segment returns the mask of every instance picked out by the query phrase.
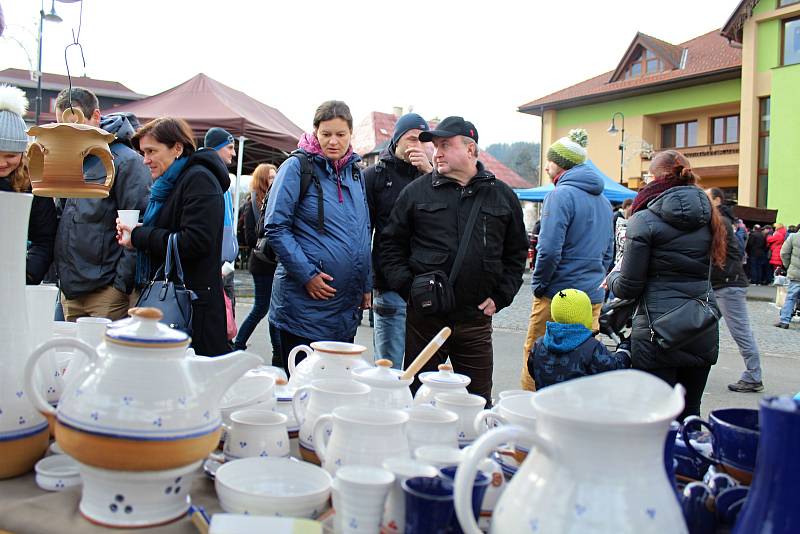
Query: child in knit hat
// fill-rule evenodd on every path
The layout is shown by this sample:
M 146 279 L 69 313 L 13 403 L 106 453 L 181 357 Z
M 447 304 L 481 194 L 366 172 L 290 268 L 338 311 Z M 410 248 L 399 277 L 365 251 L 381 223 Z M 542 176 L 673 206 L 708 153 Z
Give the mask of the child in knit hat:
M 613 370 L 629 368 L 631 363 L 628 341 L 622 343 L 615 353 L 609 352 L 605 345 L 595 338 L 592 329 L 592 306 L 589 296 L 582 291 L 575 289 L 564 289 L 555 294 L 551 306 L 551 314 L 554 322 L 547 322 L 545 335 L 537 339 L 529 353 L 527 367 L 538 389 L 575 378 Z

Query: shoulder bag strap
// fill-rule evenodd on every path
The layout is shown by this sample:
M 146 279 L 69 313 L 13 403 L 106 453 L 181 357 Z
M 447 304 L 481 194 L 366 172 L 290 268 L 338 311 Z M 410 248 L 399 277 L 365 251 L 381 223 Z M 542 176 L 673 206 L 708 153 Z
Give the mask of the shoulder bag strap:
M 173 233 L 169 235 L 167 255 L 165 262 L 165 275 L 166 279 L 173 279 L 173 273 L 175 282 L 182 286 L 184 285 L 184 275 L 178 250 L 178 233 Z
M 451 285 L 454 285 L 456 279 L 459 273 L 468 246 L 481 204 L 483 190 L 488 186 L 480 187 L 476 193 L 470 214 L 460 241 L 456 256 L 448 278 Z

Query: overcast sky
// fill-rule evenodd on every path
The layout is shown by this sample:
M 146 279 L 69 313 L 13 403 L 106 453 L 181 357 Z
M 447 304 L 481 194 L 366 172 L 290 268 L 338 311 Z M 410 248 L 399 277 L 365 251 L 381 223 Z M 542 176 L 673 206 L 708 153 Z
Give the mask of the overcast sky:
M 150 95 L 164 91 L 201 72 L 277 108 L 304 129 L 310 128 L 316 105 L 329 98 L 347 101 L 357 123 L 371 111 L 391 112 L 394 106 L 411 107 L 426 118 L 460 115 L 476 123 L 483 147 L 494 142 L 539 141 L 539 119 L 515 111 L 525 103 L 614 68 L 638 30 L 676 44 L 721 27 L 739 0 L 632 0 L 484 1 L 462 0 L 353 1 L 137 0 L 85 0 L 81 38 L 87 64 L 84 71 L 77 52 L 70 54 L 70 71 L 95 78 L 120 81 L 134 91 Z M 45 21 L 43 71 L 65 74 L 64 50 L 78 24 L 79 3 L 56 3 L 56 10 L 64 20 L 60 25 Z M 6 19 L 6 34 L 22 42 L 35 67 L 39 0 L 0 0 Z M 28 68 L 28 59 L 22 46 L 0 37 L 0 67 Z M 52 0 L 45 0 L 46 13 Z

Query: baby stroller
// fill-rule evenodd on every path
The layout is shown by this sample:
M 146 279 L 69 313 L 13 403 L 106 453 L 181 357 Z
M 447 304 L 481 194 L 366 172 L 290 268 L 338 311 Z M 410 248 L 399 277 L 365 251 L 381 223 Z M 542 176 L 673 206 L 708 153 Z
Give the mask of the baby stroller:
M 604 334 L 612 340 L 615 346 L 617 346 L 629 338 L 632 325 L 632 318 L 636 305 L 637 301 L 633 299 L 623 299 L 615 298 L 605 302 L 602 307 L 599 318 L 600 333 Z

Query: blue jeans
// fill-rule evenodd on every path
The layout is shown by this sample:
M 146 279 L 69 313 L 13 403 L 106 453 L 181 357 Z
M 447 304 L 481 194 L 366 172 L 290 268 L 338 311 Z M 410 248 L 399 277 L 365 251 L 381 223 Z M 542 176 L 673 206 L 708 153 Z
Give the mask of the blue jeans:
M 792 280 L 789 285 L 785 302 L 780 311 L 780 322 L 788 325 L 791 321 L 795 304 L 798 298 L 800 298 L 800 281 Z
M 247 346 L 247 342 L 255 329 L 263 318 L 267 315 L 269 309 L 272 287 L 274 278 L 272 274 L 266 275 L 260 275 L 253 274 L 254 288 L 254 304 L 249 314 L 239 328 L 237 336 L 233 343 L 236 350 L 245 350 Z M 271 343 L 273 347 L 273 361 L 275 360 L 276 352 L 276 348 L 278 345 L 278 334 L 274 327 L 270 324 L 270 333 Z
M 374 347 L 375 359 L 385 358 L 391 360 L 395 369 L 403 369 L 403 360 L 405 348 L 406 322 L 406 302 L 397 292 L 376 290 L 373 306 L 374 316 Z
M 747 287 L 723 287 L 714 291 L 718 305 L 731 335 L 738 346 L 747 369 L 742 373 L 741 379 L 746 382 L 753 383 L 761 382 L 762 378 L 759 351 L 751 329 L 746 300 Z

